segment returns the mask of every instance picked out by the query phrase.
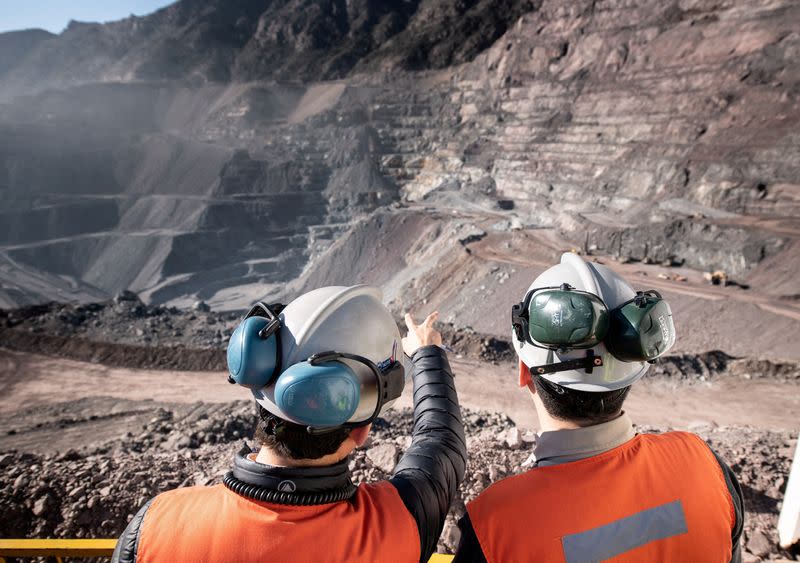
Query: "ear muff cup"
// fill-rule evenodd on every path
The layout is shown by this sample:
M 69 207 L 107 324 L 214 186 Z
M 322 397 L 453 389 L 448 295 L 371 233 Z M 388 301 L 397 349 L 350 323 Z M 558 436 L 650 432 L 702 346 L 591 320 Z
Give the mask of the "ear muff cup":
M 585 348 L 594 346 L 605 338 L 609 328 L 608 311 L 604 304 L 598 297 L 588 293 L 571 290 L 553 289 L 546 289 L 533 294 L 528 309 L 528 329 L 531 340 L 547 347 Z
M 261 388 L 269 384 L 275 375 L 277 354 L 279 353 L 277 338 L 274 334 L 263 340 L 258 334 L 270 322 L 267 318 L 256 316 L 245 319 L 236 329 L 230 339 L 227 349 L 227 362 L 230 378 L 236 383 L 254 389 Z
M 274 393 L 275 404 L 294 421 L 314 428 L 342 426 L 353 416 L 359 404 L 360 394 L 360 380 L 350 367 L 341 362 L 333 361 L 313 365 L 306 361 L 291 366 L 282 373 L 275 384 Z
M 634 300 L 612 311 L 610 318 L 610 331 L 605 343 L 610 353 L 618 359 L 626 362 L 651 361 L 663 354 L 674 345 L 676 335 L 670 306 L 658 297 L 648 296 L 638 302 Z

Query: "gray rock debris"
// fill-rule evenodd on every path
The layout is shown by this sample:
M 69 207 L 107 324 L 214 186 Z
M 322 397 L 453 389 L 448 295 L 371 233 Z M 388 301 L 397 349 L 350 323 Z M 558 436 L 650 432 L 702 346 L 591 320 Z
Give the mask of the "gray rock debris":
M 746 544 L 746 549 L 750 552 L 758 557 L 764 557 L 773 550 L 773 544 L 762 531 L 757 530 L 749 534 Z
M 114 300 L 117 303 L 141 303 L 141 301 L 136 293 L 129 290 L 120 291 L 115 297 Z
M 505 431 L 499 436 L 505 446 L 513 450 L 520 449 L 524 444 L 520 430 L 515 426 Z
M 49 494 L 47 494 L 35 501 L 33 506 L 32 511 L 35 516 L 41 516 L 47 512 L 53 505 L 53 497 Z
M 396 446 L 390 443 L 375 445 L 369 449 L 366 454 L 369 460 L 378 468 L 385 473 L 389 474 L 393 471 L 397 461 L 398 453 Z

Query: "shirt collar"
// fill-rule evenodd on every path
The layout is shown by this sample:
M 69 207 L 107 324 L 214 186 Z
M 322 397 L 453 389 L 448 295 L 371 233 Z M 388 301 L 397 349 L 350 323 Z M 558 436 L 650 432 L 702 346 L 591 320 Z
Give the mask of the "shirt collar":
M 635 433 L 632 422 L 628 415 L 624 412 L 618 417 L 605 423 L 574 429 L 543 432 L 539 434 L 534 451 L 537 466 L 558 465 L 594 456 L 619 446 L 634 437 Z

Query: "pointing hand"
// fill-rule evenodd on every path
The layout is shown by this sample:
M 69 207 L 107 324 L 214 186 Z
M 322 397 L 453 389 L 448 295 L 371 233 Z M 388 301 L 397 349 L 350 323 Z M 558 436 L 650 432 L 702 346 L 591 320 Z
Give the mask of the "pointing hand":
M 405 313 L 405 322 L 408 329 L 408 334 L 402 340 L 403 348 L 406 355 L 411 356 L 421 347 L 431 345 L 442 346 L 442 336 L 433 326 L 439 315 L 438 311 L 430 314 L 421 324 L 417 325 L 412 317 L 409 313 Z

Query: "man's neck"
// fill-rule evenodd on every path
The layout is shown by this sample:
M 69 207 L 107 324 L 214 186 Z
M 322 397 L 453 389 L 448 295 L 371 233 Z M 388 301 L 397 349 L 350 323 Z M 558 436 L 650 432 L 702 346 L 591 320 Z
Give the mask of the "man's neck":
M 538 395 L 533 395 L 533 401 L 535 405 L 540 427 L 540 432 L 550 432 L 564 430 L 572 430 L 595 425 L 595 423 L 584 423 L 580 421 L 564 420 L 553 417 L 547 411 Z M 622 411 L 615 416 L 604 422 L 608 422 L 622 415 Z
M 533 401 L 539 422 L 540 432 L 549 432 L 563 430 L 570 430 L 585 427 L 579 423 L 574 421 L 558 419 L 550 415 L 547 411 L 538 395 L 534 392 L 532 396 Z
M 254 461 L 266 465 L 282 467 L 316 467 L 333 465 L 343 460 L 346 456 L 342 456 L 339 451 L 327 455 L 317 459 L 295 459 L 282 456 L 273 450 L 263 445 L 256 456 Z
M 585 425 L 578 424 L 577 422 L 556 419 L 548 415 L 542 416 L 540 413 L 539 417 L 540 427 L 540 432 L 547 432 L 563 430 L 571 430 L 584 427 Z
M 540 432 L 548 432 L 564 430 L 571 430 L 593 426 L 597 425 L 602 423 L 584 423 L 573 421 L 557 419 L 551 416 L 543 408 L 537 411 L 540 424 Z M 624 413 L 621 410 L 618 414 L 602 422 L 603 423 L 609 422 L 618 418 Z

